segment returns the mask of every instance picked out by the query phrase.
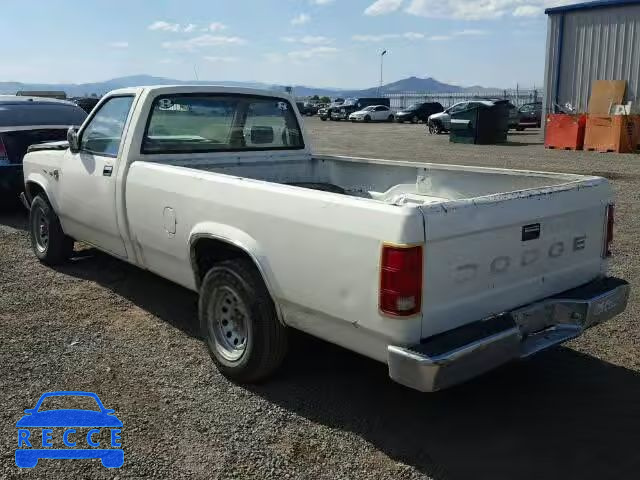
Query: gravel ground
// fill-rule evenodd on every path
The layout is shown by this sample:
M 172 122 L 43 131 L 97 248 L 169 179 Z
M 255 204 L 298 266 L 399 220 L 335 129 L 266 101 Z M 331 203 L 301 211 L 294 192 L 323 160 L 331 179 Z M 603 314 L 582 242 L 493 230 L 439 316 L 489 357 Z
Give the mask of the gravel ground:
M 195 330 L 196 296 L 155 276 L 87 248 L 72 263 L 54 270 L 40 265 L 31 253 L 23 213 L 0 212 L 0 478 L 28 477 L 87 478 L 130 478 L 385 479 L 624 479 L 637 478 L 640 467 L 640 330 L 637 321 L 640 263 L 638 256 L 640 164 L 639 156 L 545 151 L 537 131 L 514 134 L 507 146 L 450 145 L 445 136 L 426 136 L 422 125 L 373 124 L 357 125 L 323 122 L 312 117 L 305 124 L 319 152 L 425 161 L 598 174 L 611 178 L 618 195 L 614 273 L 630 280 L 634 288 L 628 311 L 610 323 L 596 327 L 579 340 L 526 362 L 510 365 L 467 384 L 438 394 L 420 394 L 390 382 L 384 366 L 329 344 L 299 334 L 279 376 L 265 385 L 247 387 L 232 384 L 216 372 Z M 105 470 L 97 460 L 41 461 L 33 471 L 15 467 L 16 423 L 25 408 L 31 408 L 42 392 L 68 389 L 93 391 L 122 419 L 125 465 L 119 470 Z

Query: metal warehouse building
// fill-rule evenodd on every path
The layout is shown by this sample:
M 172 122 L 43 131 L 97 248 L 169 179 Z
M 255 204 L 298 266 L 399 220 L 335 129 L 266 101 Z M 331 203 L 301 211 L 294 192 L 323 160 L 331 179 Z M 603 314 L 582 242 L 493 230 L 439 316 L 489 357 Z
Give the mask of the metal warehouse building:
M 545 98 L 543 106 L 545 112 L 553 112 L 554 104 L 563 105 L 569 103 L 580 112 L 586 112 L 593 80 L 627 80 L 627 101 L 640 101 L 640 0 L 604 0 L 545 9 L 548 19 L 547 46 L 545 74 Z

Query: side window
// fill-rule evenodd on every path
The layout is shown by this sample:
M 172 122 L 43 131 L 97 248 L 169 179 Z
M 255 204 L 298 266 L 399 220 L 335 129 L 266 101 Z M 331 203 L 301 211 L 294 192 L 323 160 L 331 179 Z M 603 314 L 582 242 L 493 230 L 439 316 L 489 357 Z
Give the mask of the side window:
M 463 110 L 467 107 L 468 103 L 469 102 L 464 102 L 453 106 L 450 111 L 450 113 L 455 113 Z
M 81 150 L 95 154 L 116 157 L 119 149 L 123 130 L 134 98 L 133 96 L 113 97 L 102 105 L 85 129 L 83 130 L 80 145 Z

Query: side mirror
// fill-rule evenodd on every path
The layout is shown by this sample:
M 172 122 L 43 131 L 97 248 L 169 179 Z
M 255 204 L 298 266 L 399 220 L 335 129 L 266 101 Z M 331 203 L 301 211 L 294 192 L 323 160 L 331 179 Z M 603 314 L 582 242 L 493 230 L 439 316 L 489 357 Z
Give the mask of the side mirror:
M 78 127 L 70 127 L 67 132 L 67 140 L 69 144 L 69 148 L 72 153 L 77 153 L 79 150 Z

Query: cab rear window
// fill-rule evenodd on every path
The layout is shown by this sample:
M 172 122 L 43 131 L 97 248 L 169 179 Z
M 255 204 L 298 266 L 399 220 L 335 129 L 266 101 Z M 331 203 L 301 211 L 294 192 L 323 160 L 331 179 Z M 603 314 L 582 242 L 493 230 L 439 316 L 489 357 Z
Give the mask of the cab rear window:
M 169 95 L 156 98 L 153 103 L 142 145 L 142 154 L 197 153 L 201 152 L 298 149 L 304 148 L 302 133 L 293 106 L 286 100 L 281 98 L 231 94 L 225 95 L 190 95 Z

